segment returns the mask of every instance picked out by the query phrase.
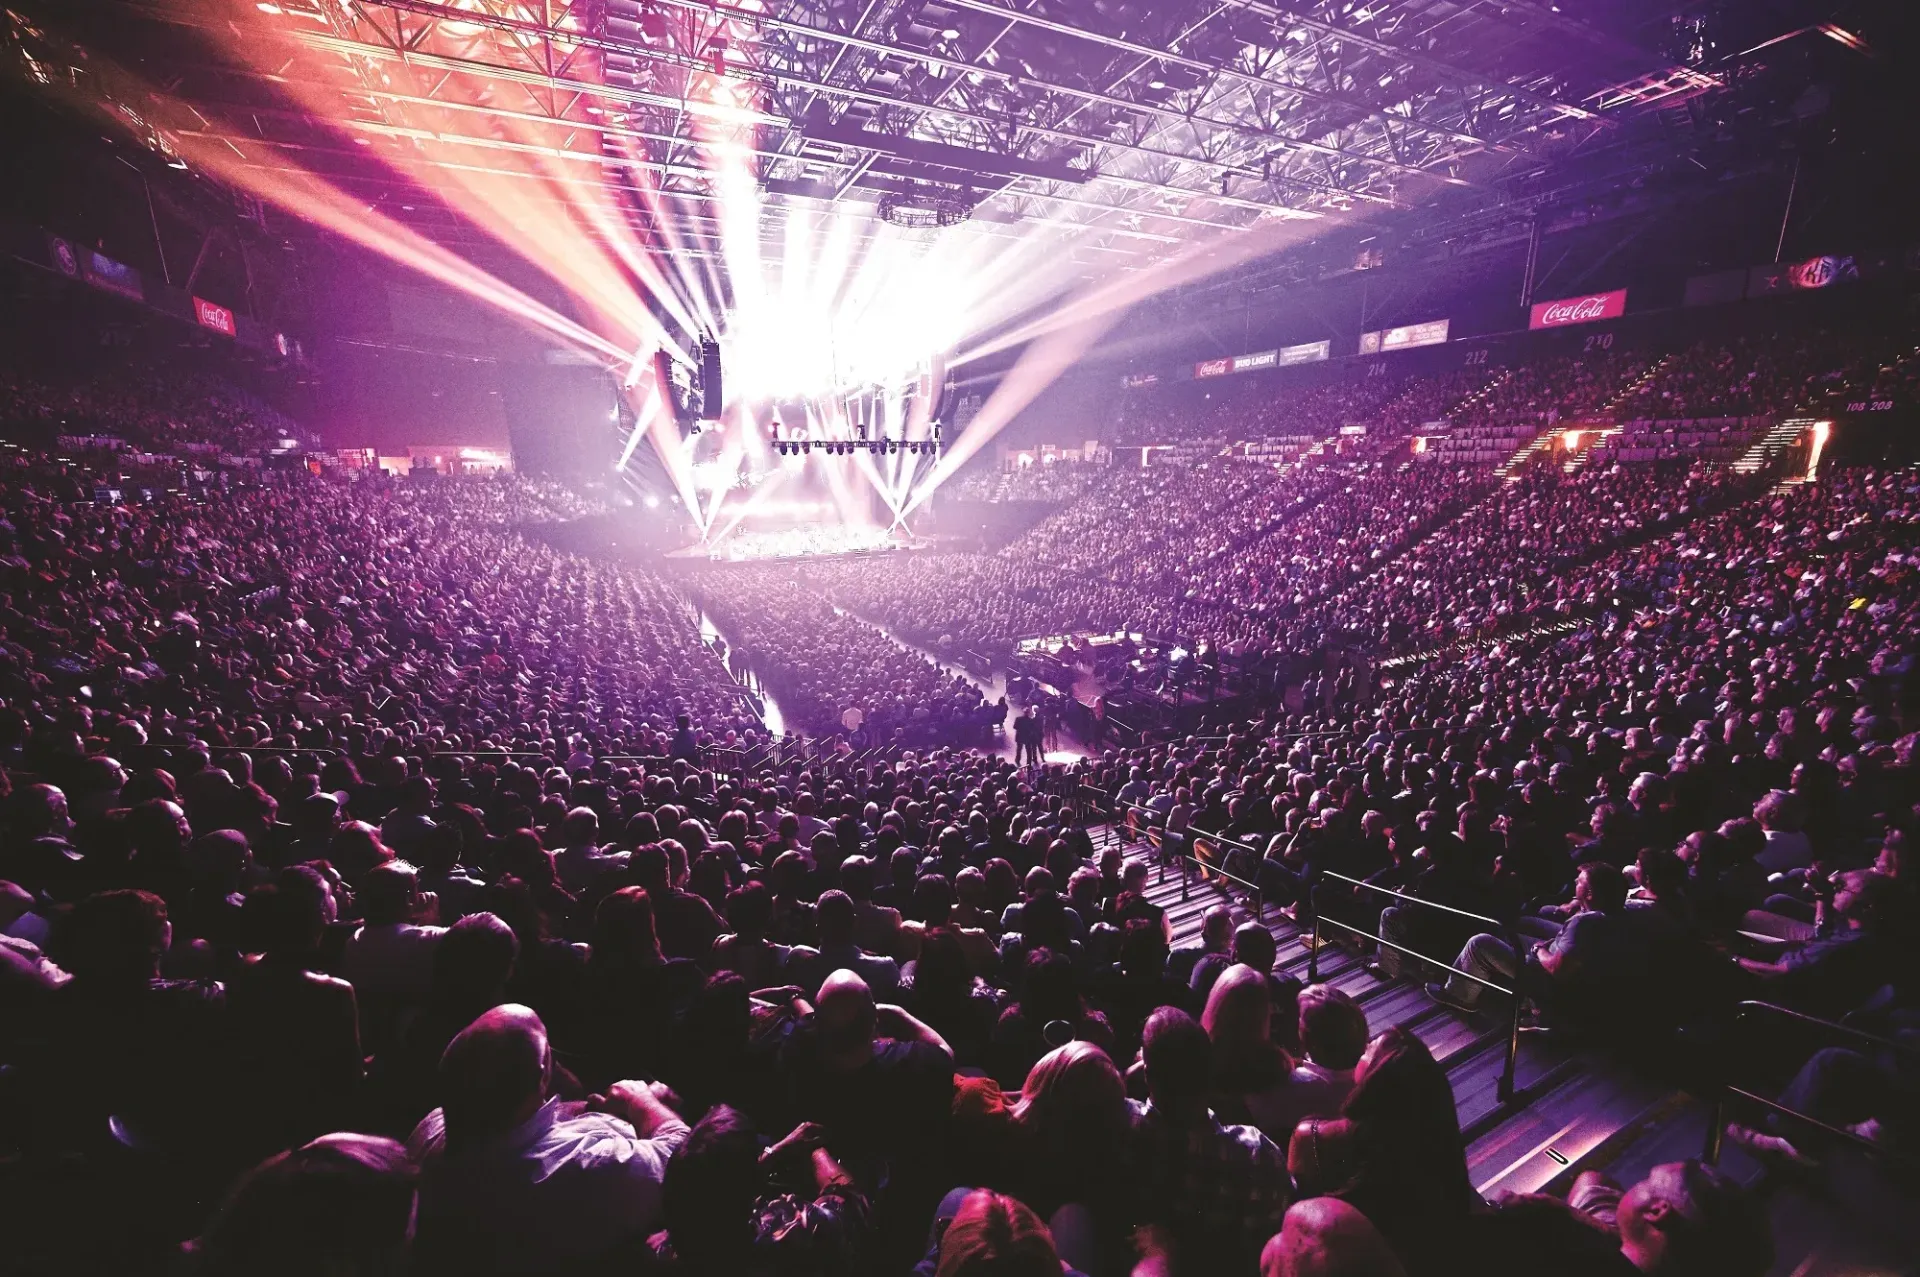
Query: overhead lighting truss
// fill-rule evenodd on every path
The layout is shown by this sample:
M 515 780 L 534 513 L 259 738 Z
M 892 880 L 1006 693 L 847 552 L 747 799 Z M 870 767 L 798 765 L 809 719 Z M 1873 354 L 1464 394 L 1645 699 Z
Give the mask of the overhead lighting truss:
M 1666 60 L 1528 0 L 1493 6 L 1434 5 L 1428 0 L 1039 0 L 279 0 L 237 7 L 233 0 L 91 0 L 152 24 L 231 31 L 285 50 L 272 72 L 211 52 L 211 41 L 173 67 L 176 90 L 252 162 L 332 159 L 335 177 L 375 188 L 392 177 L 353 148 L 409 147 L 432 163 L 513 169 L 529 151 L 571 179 L 625 184 L 639 168 L 680 220 L 672 232 L 691 252 L 714 246 L 712 138 L 728 129 L 748 154 L 773 220 L 795 201 L 866 201 L 885 217 L 922 216 L 999 235 L 1022 223 L 1057 227 L 1086 249 L 1147 261 L 1197 236 L 1242 230 L 1265 221 L 1417 207 L 1453 188 L 1483 187 L 1550 165 L 1662 96 L 1682 73 Z M 287 87 L 333 94 L 351 141 L 284 108 Z M 1688 71 L 1684 93 L 1709 91 L 1708 78 Z M 915 199 L 938 189 L 966 191 L 967 199 Z M 658 215 L 632 207 L 636 225 Z

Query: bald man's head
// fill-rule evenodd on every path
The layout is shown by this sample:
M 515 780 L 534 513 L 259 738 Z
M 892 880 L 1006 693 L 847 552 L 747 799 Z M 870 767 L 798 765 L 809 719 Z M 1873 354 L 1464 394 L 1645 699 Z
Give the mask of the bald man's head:
M 546 1030 L 538 1015 L 525 1005 L 507 1004 L 487 1011 L 451 1040 L 440 1063 L 447 1142 L 470 1146 L 515 1127 L 536 1113 L 546 1098 L 551 1072 L 551 1054 Z
M 815 1027 L 824 1061 L 835 1068 L 857 1068 L 871 1057 L 876 1018 L 875 1000 L 870 988 L 859 975 L 849 970 L 841 969 L 830 974 L 822 984 L 816 1006 Z
M 1298 1202 L 1287 1211 L 1281 1232 L 1268 1241 L 1261 1255 L 1261 1277 L 1405 1277 L 1405 1271 L 1375 1226 L 1358 1210 L 1340 1199 L 1323 1197 Z
M 1277 946 L 1271 933 L 1262 922 L 1249 920 L 1235 929 L 1232 953 L 1237 962 L 1252 967 L 1263 975 L 1271 972 L 1277 957 Z

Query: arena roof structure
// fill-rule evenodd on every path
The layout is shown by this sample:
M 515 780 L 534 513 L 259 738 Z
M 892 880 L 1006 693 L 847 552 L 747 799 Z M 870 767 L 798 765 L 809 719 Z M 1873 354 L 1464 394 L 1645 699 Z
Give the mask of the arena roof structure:
M 762 239 L 776 241 L 787 209 L 855 200 L 900 226 L 964 226 L 989 237 L 1058 229 L 1079 260 L 1108 269 L 1148 262 L 1196 238 L 1370 210 L 1403 210 L 1547 169 L 1565 157 L 1603 147 L 1627 121 L 1724 87 L 1656 0 L 1607 4 L 1601 26 L 1550 0 L 641 0 L 73 0 L 54 7 L 94 58 L 39 55 L 52 75 L 84 78 L 131 110 L 148 109 L 155 139 L 213 139 L 246 166 L 300 165 L 434 236 L 458 235 L 460 221 L 379 161 L 403 151 L 407 164 L 648 193 L 620 201 L 621 215 L 647 240 L 693 256 L 720 254 L 713 151 L 721 144 L 745 157 L 761 193 Z M 162 112 L 112 80 L 108 58 L 179 106 Z

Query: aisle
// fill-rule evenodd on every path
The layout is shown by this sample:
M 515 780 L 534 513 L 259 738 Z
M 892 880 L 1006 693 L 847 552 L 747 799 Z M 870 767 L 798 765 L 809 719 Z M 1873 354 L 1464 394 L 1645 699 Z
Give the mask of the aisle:
M 964 678 L 991 704 L 1007 694 L 1006 676 L 998 670 L 989 678 L 983 679 L 961 665 L 944 659 L 932 650 L 901 637 L 884 626 L 836 604 L 835 612 L 868 626 L 904 650 L 910 651 L 946 673 Z M 1088 753 L 1078 740 L 1063 729 L 1059 736 L 1060 747 L 1044 751 L 1045 762 L 1069 764 L 1081 761 Z M 1016 756 L 1012 730 L 1013 715 L 1010 715 L 1006 726 L 992 741 L 988 751 L 995 757 L 1010 760 Z
M 776 700 L 760 681 L 749 672 L 744 675 L 735 674 L 735 680 L 752 692 L 761 702 L 763 724 L 768 732 L 776 738 L 784 735 L 786 730 L 784 715 Z M 733 639 L 717 628 L 705 612 L 696 607 L 702 641 L 709 644 L 716 638 L 725 640 L 730 656 L 735 648 Z

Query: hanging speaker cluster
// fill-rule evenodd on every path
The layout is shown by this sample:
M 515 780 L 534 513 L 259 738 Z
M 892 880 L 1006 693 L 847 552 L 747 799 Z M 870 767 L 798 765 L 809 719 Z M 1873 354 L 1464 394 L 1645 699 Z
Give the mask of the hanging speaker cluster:
M 699 361 L 699 382 L 701 398 L 700 416 L 709 420 L 717 420 L 723 415 L 724 403 L 723 375 L 720 345 L 716 337 L 709 333 L 702 335 L 697 350 Z

